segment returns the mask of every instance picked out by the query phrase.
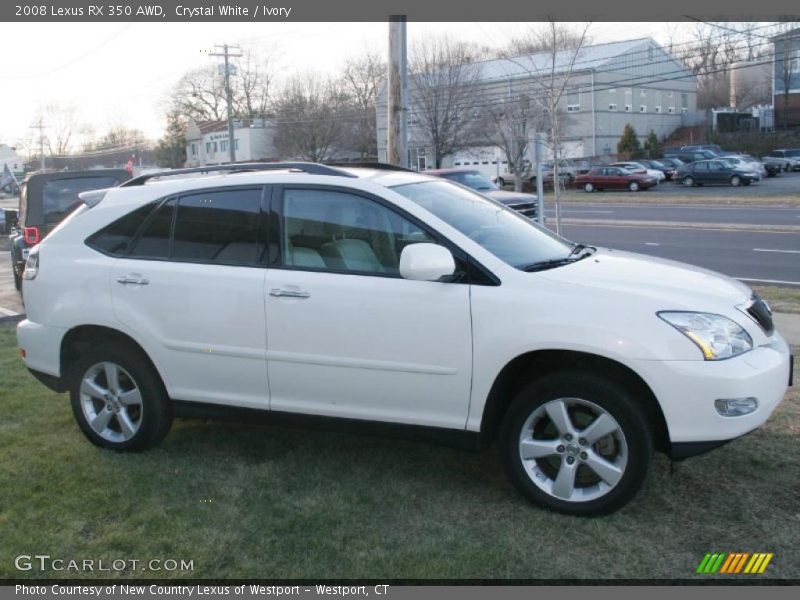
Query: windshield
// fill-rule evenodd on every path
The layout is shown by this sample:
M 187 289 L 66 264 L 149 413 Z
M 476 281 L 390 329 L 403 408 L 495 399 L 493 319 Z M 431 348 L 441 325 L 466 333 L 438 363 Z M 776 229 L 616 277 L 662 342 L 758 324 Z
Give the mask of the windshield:
M 461 184 L 478 191 L 494 190 L 498 189 L 491 181 L 488 177 L 478 172 L 455 172 L 441 175 L 442 177 Z
M 414 202 L 473 240 L 485 249 L 509 265 L 522 270 L 530 270 L 531 265 L 548 261 L 570 261 L 578 258 L 571 255 L 575 246 L 512 210 L 482 196 L 443 181 L 427 181 L 395 186 L 391 189 Z
M 96 177 L 89 177 L 69 178 L 46 181 L 43 186 L 43 209 L 45 217 L 45 222 L 49 224 L 59 222 L 79 201 L 78 194 L 85 191 L 113 187 L 121 182 L 114 176 L 98 176 Z
M 785 151 L 785 155 L 789 157 L 800 157 L 800 149 L 792 149 L 794 150 L 789 150 Z

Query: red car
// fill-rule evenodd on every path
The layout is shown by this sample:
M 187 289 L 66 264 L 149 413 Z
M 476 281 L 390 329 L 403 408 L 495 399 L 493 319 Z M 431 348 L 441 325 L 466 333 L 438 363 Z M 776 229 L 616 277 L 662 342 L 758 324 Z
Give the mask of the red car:
M 578 175 L 575 179 L 575 187 L 583 189 L 587 192 L 601 191 L 605 189 L 628 189 L 634 192 L 647 189 L 657 185 L 657 180 L 653 177 L 643 174 L 635 173 L 619 167 L 595 167 L 585 174 Z

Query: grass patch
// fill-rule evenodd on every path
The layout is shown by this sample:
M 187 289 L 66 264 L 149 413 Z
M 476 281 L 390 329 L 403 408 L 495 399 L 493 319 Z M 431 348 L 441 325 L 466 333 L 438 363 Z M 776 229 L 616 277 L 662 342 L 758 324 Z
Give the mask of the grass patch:
M 795 388 L 764 428 L 717 451 L 676 465 L 672 476 L 666 458 L 657 457 L 650 480 L 638 498 L 622 512 L 602 519 L 579 519 L 552 514 L 528 505 L 505 481 L 496 452 L 468 453 L 424 444 L 371 437 L 222 422 L 177 421 L 167 439 L 153 451 L 137 454 L 105 452 L 87 442 L 74 424 L 66 396 L 50 392 L 26 373 L 17 356 L 13 326 L 1 325 L 0 338 L 0 578 L 74 576 L 69 573 L 16 572 L 12 561 L 16 555 L 42 553 L 65 558 L 192 559 L 196 569 L 190 573 L 166 573 L 171 577 L 215 578 L 250 577 L 277 578 L 689 578 L 707 551 L 760 551 L 776 553 L 765 577 L 800 578 L 797 542 L 799 531 L 797 438 L 800 433 L 800 395 Z M 165 573 L 123 572 L 122 576 L 155 577 Z
M 790 287 L 768 286 L 754 285 L 750 287 L 766 300 L 774 312 L 789 313 L 800 314 L 800 289 Z

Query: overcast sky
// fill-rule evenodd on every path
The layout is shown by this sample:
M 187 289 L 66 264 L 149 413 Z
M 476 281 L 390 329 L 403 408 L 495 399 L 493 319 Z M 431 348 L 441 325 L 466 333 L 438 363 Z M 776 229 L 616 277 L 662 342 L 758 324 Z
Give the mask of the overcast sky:
M 151 138 L 159 138 L 164 128 L 163 101 L 168 91 L 184 72 L 217 60 L 202 52 L 221 42 L 238 43 L 244 47 L 272 49 L 277 57 L 280 77 L 298 70 L 338 71 L 346 58 L 369 48 L 385 54 L 388 25 L 384 23 L 196 23 L 0 23 L 0 79 L 1 83 L 0 142 L 15 145 L 25 140 L 38 139 L 31 128 L 40 107 L 51 103 L 76 106 L 80 123 L 90 124 L 100 134 L 116 123 L 142 130 Z M 409 45 L 415 39 L 426 35 L 446 32 L 457 38 L 488 46 L 500 46 L 530 25 L 522 23 L 408 23 Z M 595 43 L 651 36 L 663 44 L 671 31 L 680 40 L 681 29 L 692 24 L 677 25 L 662 23 L 594 23 L 588 33 Z

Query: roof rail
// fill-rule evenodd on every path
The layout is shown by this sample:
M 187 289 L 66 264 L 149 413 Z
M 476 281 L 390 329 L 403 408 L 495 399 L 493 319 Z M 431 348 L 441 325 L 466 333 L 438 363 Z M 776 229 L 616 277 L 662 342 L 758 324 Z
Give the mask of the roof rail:
M 278 170 L 296 170 L 310 174 L 339 176 L 351 178 L 356 176 L 331 166 L 308 162 L 271 162 L 269 163 L 239 163 L 167 170 L 141 175 L 124 182 L 118 187 L 128 187 L 142 185 L 150 179 L 156 178 L 198 173 L 223 172 L 244 172 Z
M 372 169 L 392 171 L 416 172 L 411 169 L 392 164 L 379 162 L 361 161 L 350 162 L 342 161 L 337 161 L 335 162 L 327 162 L 324 164 L 328 166 L 341 167 L 368 168 Z

